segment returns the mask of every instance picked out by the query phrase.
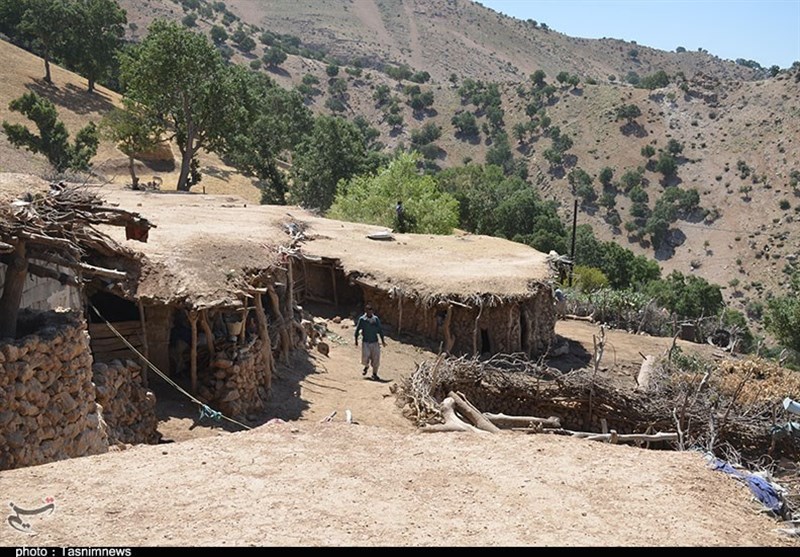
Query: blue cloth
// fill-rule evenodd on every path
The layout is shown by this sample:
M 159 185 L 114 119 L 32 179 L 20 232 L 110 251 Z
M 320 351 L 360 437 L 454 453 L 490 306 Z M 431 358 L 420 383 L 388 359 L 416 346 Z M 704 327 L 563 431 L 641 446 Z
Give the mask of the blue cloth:
M 737 478 L 745 481 L 753 495 L 769 510 L 779 515 L 783 513 L 785 509 L 785 503 L 779 492 L 774 488 L 772 484 L 760 476 L 737 470 L 727 462 L 715 458 L 711 464 L 712 469 L 724 472 Z
M 748 475 L 745 479 L 751 491 L 762 504 L 771 511 L 777 514 L 781 513 L 784 503 L 780 495 L 766 479 L 756 475 Z

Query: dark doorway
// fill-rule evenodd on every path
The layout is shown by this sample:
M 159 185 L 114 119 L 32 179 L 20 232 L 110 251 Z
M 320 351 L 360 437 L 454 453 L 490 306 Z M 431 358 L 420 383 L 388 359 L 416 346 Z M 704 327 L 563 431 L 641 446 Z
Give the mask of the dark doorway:
M 140 317 L 138 308 L 136 304 L 120 297 L 106 292 L 97 292 L 89 297 L 90 302 L 108 322 L 139 321 Z M 90 323 L 102 323 L 104 322 L 90 306 L 88 313 Z
M 492 354 L 490 340 L 488 330 L 482 327 L 481 332 L 481 354 Z

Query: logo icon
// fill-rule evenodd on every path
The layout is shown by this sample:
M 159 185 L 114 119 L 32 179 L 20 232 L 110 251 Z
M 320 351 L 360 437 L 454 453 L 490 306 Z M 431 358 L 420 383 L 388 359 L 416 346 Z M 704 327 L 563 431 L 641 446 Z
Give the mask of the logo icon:
M 18 531 L 29 534 L 36 534 L 31 525 L 27 517 L 43 516 L 48 514 L 52 514 L 55 510 L 55 501 L 53 497 L 48 497 L 44 499 L 45 505 L 34 509 L 26 509 L 16 505 L 12 502 L 8 503 L 13 513 L 7 517 L 7 521 L 10 527 Z

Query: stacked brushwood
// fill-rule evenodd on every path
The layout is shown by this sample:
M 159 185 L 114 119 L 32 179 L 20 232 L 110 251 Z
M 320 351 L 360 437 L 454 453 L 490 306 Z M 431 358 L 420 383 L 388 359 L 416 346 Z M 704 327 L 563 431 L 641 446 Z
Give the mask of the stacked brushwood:
M 17 318 L 23 286 L 28 274 L 57 280 L 64 284 L 82 285 L 84 279 L 94 277 L 122 281 L 128 278 L 127 273 L 110 267 L 118 259 L 135 257 L 134 253 L 99 230 L 97 225 L 126 226 L 136 230 L 139 239 L 146 240 L 146 231 L 154 225 L 137 214 L 105 204 L 98 196 L 84 187 L 68 185 L 61 183 L 51 185 L 47 193 L 28 194 L 9 203 L 0 203 L 0 261 L 8 266 L 0 302 L 0 337 L 16 337 Z M 68 268 L 72 274 L 56 271 L 54 267 Z
M 709 362 L 691 372 L 678 368 L 666 355 L 656 361 L 649 389 L 625 391 L 613 386 L 603 377 L 589 370 L 578 370 L 563 374 L 541 362 L 530 361 L 523 356 L 498 354 L 487 359 L 441 355 L 432 361 L 424 361 L 396 388 L 397 401 L 406 416 L 422 428 L 446 422 L 447 399 L 458 393 L 486 416 L 531 416 L 558 420 L 560 427 L 537 427 L 537 432 L 577 434 L 582 437 L 639 435 L 643 439 L 669 438 L 670 443 L 658 443 L 657 448 L 700 449 L 751 462 L 780 457 L 797 458 L 800 454 L 800 445 L 792 439 L 774 435 L 777 411 L 787 389 L 800 384 L 789 372 L 782 376 L 785 388 L 770 387 L 755 369 L 763 369 L 753 364 L 736 376 L 725 365 Z

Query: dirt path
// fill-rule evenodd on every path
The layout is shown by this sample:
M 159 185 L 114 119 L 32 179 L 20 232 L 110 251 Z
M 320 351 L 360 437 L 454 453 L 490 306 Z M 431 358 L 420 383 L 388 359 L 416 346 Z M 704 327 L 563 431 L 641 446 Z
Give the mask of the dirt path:
M 421 433 L 402 417 L 389 388 L 423 360 L 434 356 L 432 350 L 410 344 L 405 336 L 389 334 L 382 358 L 383 383 L 363 379 L 350 316 L 337 323 L 328 315 L 330 353 L 297 354 L 288 366 L 280 366 L 270 412 L 283 420 L 244 431 L 195 424 L 190 406 L 173 398 L 173 410 L 184 404 L 184 412 L 162 422 L 160 429 L 176 441 L 4 472 L 0 478 L 0 494 L 21 507 L 35 508 L 44 497 L 54 497 L 57 509 L 51 515 L 30 519 L 36 536 L 0 526 L 0 545 L 308 546 L 798 546 L 793 539 L 777 532 L 780 523 L 763 513 L 745 485 L 720 472 L 709 469 L 701 453 L 658 451 L 546 435 Z M 619 336 L 609 333 L 619 357 L 662 346 L 672 340 Z M 560 322 L 557 331 L 578 345 L 589 346 L 598 326 L 580 322 Z M 355 426 L 345 422 L 346 410 L 351 410 Z M 319 422 L 336 411 L 330 423 Z

